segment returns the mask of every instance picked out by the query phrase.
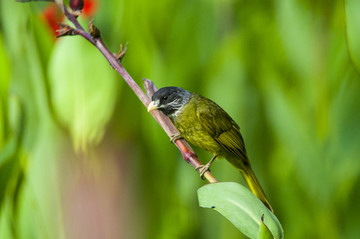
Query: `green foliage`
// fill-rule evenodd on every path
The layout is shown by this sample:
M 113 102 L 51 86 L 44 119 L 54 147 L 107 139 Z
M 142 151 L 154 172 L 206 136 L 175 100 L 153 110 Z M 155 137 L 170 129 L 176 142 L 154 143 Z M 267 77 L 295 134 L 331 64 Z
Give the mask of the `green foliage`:
M 323 239 L 360 238 L 358 213 L 360 190 L 360 134 L 359 17 L 357 0 L 327 1 L 259 1 L 203 0 L 191 1 L 99 0 L 94 22 L 111 51 L 117 52 L 120 44 L 129 42 L 128 51 L 123 61 L 125 68 L 138 83 L 142 84 L 142 77 L 152 79 L 158 87 L 174 85 L 180 86 L 214 100 L 230 114 L 240 126 L 252 165 L 288 238 L 318 238 Z M 91 45 L 79 37 L 66 37 L 56 41 L 42 13 L 51 3 L 42 2 L 20 3 L 10 0 L 0 0 L 0 238 L 193 238 L 219 239 L 245 238 L 229 221 L 211 211 L 198 208 L 196 191 L 203 183 L 193 169 L 181 159 L 180 154 L 146 111 L 142 104 Z M 240 173 L 223 160 L 216 160 L 210 169 L 219 181 L 243 182 Z M 21 141 L 17 129 L 20 117 L 16 112 L 23 112 L 24 120 Z M 195 149 L 203 163 L 212 157 L 199 149 Z M 80 17 L 85 24 L 91 19 Z
M 229 182 L 221 183 L 208 184 L 202 187 L 198 191 L 199 205 L 202 207 L 214 209 L 224 216 L 230 221 L 243 233 L 250 238 L 267 238 L 267 230 L 271 230 L 273 237 L 269 237 L 278 239 L 283 238 L 283 230 L 279 221 L 253 193 L 243 186 L 237 183 Z M 263 215 L 265 219 L 264 223 L 261 219 Z M 262 225 L 266 224 L 266 226 Z
M 359 26 L 360 22 L 360 16 L 357 11 L 360 7 L 360 2 L 355 0 L 344 0 L 345 5 L 346 27 L 347 39 L 349 54 L 354 64 L 358 71 L 360 71 L 360 30 L 358 26 Z

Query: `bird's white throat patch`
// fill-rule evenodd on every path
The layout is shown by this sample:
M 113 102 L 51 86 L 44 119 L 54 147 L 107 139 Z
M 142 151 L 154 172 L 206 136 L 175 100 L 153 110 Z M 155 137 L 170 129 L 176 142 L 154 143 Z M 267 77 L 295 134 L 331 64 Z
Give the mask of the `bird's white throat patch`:
M 181 112 L 182 114 L 182 110 L 184 106 L 184 104 L 180 104 L 180 106 L 175 112 L 168 116 L 172 119 L 173 119 L 177 117 Z

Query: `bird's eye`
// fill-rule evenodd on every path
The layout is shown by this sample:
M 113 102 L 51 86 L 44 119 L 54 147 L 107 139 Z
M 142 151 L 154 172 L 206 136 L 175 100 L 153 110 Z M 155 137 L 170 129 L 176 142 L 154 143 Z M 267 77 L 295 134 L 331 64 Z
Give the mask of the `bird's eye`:
M 166 96 L 164 96 L 163 95 L 162 100 L 164 100 L 164 101 L 168 99 L 168 97 Z

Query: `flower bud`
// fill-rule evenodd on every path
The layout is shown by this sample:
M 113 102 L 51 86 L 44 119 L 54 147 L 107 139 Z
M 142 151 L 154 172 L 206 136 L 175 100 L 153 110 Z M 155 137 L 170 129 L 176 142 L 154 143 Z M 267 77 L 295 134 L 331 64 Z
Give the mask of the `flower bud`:
M 75 12 L 77 11 L 81 11 L 83 9 L 84 5 L 84 0 L 70 0 L 69 4 L 71 9 Z

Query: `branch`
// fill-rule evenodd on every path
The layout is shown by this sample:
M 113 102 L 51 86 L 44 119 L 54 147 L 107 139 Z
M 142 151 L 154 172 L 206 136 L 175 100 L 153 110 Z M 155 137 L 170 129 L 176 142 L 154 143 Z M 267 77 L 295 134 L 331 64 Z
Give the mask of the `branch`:
M 56 1 L 58 5 L 68 19 L 74 26 L 74 28 L 68 25 L 60 24 L 61 28 L 58 37 L 69 35 L 80 35 L 96 47 L 104 56 L 113 68 L 118 72 L 144 105 L 147 108 L 151 100 L 150 99 L 157 90 L 152 81 L 144 78 L 144 86 L 148 95 L 146 95 L 132 78 L 121 64 L 121 62 L 126 50 L 126 45 L 124 50 L 121 49 L 119 53 L 115 54 L 111 53 L 102 41 L 99 30 L 93 24 L 93 20 L 90 21 L 87 33 L 77 20 L 78 11 L 71 13 L 61 1 Z M 196 169 L 202 165 L 195 153 L 188 143 L 183 139 L 177 139 L 175 144 L 182 154 L 184 160 L 192 165 Z M 168 117 L 161 112 L 156 110 L 150 113 L 164 130 L 169 137 L 178 133 L 178 131 Z M 218 182 L 214 176 L 208 171 L 205 171 L 204 177 L 208 182 L 213 183 Z

